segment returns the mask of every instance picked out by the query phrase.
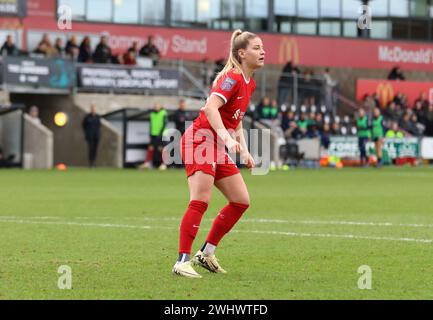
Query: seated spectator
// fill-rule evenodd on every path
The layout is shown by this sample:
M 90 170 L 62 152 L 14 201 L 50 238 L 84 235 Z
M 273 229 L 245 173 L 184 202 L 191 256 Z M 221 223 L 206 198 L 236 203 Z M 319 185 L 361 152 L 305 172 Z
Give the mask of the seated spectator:
M 297 126 L 304 136 L 307 132 L 308 126 L 308 120 L 305 114 L 306 113 L 301 113 L 298 121 L 296 122 Z
M 341 132 L 339 123 L 335 122 L 333 122 L 331 126 L 331 130 L 330 131 L 331 135 L 341 135 Z
M 7 35 L 6 39 L 3 45 L 0 50 L 0 55 L 13 56 L 15 56 L 19 54 L 19 51 L 17 47 L 16 47 L 14 43 L 11 35 Z
M 388 105 L 384 112 L 384 116 L 388 121 L 395 122 L 397 121 L 398 122 L 401 116 L 401 108 L 399 111 L 397 108 L 397 104 L 393 101 L 391 101 Z
M 92 56 L 91 41 L 90 37 L 86 36 L 82 41 L 80 45 L 79 50 L 78 62 L 84 63 L 88 63 L 92 62 Z
M 410 129 L 407 131 L 411 134 L 418 137 L 421 136 L 425 128 L 423 125 L 418 122 L 418 119 L 416 114 L 412 114 L 410 117 L 409 125 L 410 123 Z
M 97 46 L 93 54 L 93 60 L 95 63 L 99 63 L 103 64 L 110 63 L 112 58 L 112 54 L 111 49 L 108 45 L 108 41 L 107 36 L 104 35 L 100 37 L 100 41 Z
M 328 123 L 325 123 L 323 126 L 323 130 L 320 132 L 321 144 L 325 149 L 328 149 L 330 144 L 331 129 Z
M 409 112 L 405 112 L 401 119 L 400 118 L 399 127 L 405 131 L 410 132 L 410 131 L 412 128 L 412 126 L 410 120 L 410 114 Z
M 65 54 L 70 57 L 74 61 L 78 59 L 78 57 L 80 49 L 78 45 L 77 44 L 77 40 L 75 35 L 72 35 L 67 42 L 65 48 Z
M 424 135 L 429 137 L 433 137 L 433 104 L 429 104 L 428 108 L 426 110 L 424 115 L 425 123 L 425 130 Z
M 427 94 L 425 92 L 421 92 L 419 96 L 415 102 L 415 107 L 417 103 L 419 103 L 421 104 L 421 108 L 425 108 L 424 109 L 428 108 L 428 107 L 430 103 L 428 99 L 427 98 Z
M 400 80 L 404 81 L 405 79 L 404 75 L 403 75 L 402 71 L 399 66 L 395 66 L 391 71 L 388 76 L 388 80 Z
M 265 97 L 259 105 L 258 107 L 259 115 L 259 119 L 277 119 L 278 117 L 278 107 L 276 104 L 272 105 L 271 100 L 267 97 Z
M 128 65 L 136 65 L 137 63 L 135 54 L 133 50 L 132 49 L 128 49 L 128 51 L 124 54 L 123 59 L 123 64 Z
M 283 113 L 281 121 L 281 128 L 284 133 L 285 138 L 288 139 L 298 139 L 302 138 L 302 133 L 299 129 L 296 122 L 295 118 L 295 114 L 291 111 L 287 111 L 289 112 Z
M 157 65 L 161 55 L 159 50 L 154 43 L 154 39 L 153 35 L 148 37 L 148 42 L 140 49 L 139 54 L 140 56 L 145 57 L 152 59 L 153 63 L 154 67 L 155 66 Z
M 386 133 L 385 137 L 388 138 L 402 138 L 405 136 L 403 132 L 400 130 L 397 122 L 392 122 L 391 127 Z
M 138 55 L 139 57 L 139 52 L 138 43 L 137 41 L 133 41 L 133 42 L 130 48 L 128 48 L 128 51 L 132 51 L 134 53 L 135 59 Z
M 30 117 L 33 122 L 39 124 L 41 124 L 41 121 L 39 117 L 39 110 L 37 106 L 31 106 L 29 112 Z
M 421 100 L 417 100 L 415 103 L 413 110 L 413 112 L 417 117 L 419 121 L 419 122 L 424 123 L 424 115 L 425 111 L 429 104 L 428 105 L 428 102 L 426 106 L 424 106 L 422 101 Z

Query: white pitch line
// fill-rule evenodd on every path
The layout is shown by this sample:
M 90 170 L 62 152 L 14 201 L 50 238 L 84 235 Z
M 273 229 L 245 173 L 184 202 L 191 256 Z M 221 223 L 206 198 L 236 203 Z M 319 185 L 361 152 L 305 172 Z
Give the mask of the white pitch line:
M 428 243 L 432 243 L 433 240 L 429 239 L 404 238 L 384 237 L 368 236 L 345 234 L 335 234 L 313 233 L 299 233 L 291 232 L 271 231 L 249 230 L 233 230 L 230 232 L 239 233 L 266 234 L 271 235 L 280 235 L 296 237 L 306 237 L 329 238 L 359 239 L 368 240 L 394 241 L 405 242 Z M 163 229 L 176 230 L 179 228 L 170 227 L 138 226 L 134 225 L 112 224 L 85 223 L 71 222 L 64 222 L 38 221 L 16 220 L 12 220 L 0 219 L 0 223 L 34 224 L 57 225 L 66 225 L 90 227 L 115 228 L 142 229 Z
M 289 220 L 275 219 L 253 218 L 244 218 L 240 220 L 240 222 L 251 223 L 258 223 L 295 224 L 318 225 L 343 225 L 366 226 L 395 227 L 427 228 L 433 228 L 433 224 L 401 224 L 389 222 L 372 222 L 354 221 L 310 220 Z M 68 218 L 80 220 L 106 220 L 115 219 L 141 221 L 177 221 L 180 223 L 182 217 L 126 217 L 120 216 L 100 217 L 96 216 L 94 217 L 67 217 Z M 26 217 L 26 219 L 35 220 L 60 220 L 66 217 L 51 216 L 36 216 L 34 217 Z M 15 216 L 0 216 L 0 219 L 20 219 L 23 217 Z M 203 220 L 207 221 L 214 221 L 210 218 Z

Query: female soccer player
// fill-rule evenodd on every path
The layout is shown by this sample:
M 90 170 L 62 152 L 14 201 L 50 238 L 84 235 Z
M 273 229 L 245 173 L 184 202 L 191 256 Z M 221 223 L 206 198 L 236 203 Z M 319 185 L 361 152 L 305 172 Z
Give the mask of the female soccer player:
M 230 54 L 227 63 L 222 71 L 217 75 L 205 106 L 201 110 L 199 116 L 185 132 L 181 142 L 182 157 L 187 173 L 190 196 L 190 202 L 181 222 L 180 231 L 179 258 L 172 270 L 174 274 L 192 278 L 202 278 L 194 269 L 192 265 L 198 265 L 214 273 L 227 273 L 220 265 L 215 256 L 215 250 L 221 240 L 233 227 L 247 209 L 250 202 L 247 188 L 238 168 L 226 152 L 225 147 L 231 152 L 240 153 L 243 162 L 249 170 L 255 167 L 254 160 L 248 151 L 247 146 L 242 130 L 242 119 L 248 107 L 256 85 L 252 77 L 254 71 L 264 66 L 265 53 L 261 39 L 253 33 L 237 30 L 232 33 Z M 227 199 L 228 203 L 219 213 L 214 221 L 205 243 L 195 256 L 190 260 L 191 249 L 202 219 L 210 201 L 213 185 L 217 187 Z

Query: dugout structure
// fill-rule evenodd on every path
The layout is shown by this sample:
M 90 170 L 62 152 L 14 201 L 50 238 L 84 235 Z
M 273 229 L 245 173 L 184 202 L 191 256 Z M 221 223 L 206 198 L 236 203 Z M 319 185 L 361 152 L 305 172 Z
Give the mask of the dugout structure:
M 0 148 L 2 151 L 3 159 L 0 159 L 0 167 L 23 167 L 24 141 L 24 106 L 20 105 L 4 106 L 0 105 Z

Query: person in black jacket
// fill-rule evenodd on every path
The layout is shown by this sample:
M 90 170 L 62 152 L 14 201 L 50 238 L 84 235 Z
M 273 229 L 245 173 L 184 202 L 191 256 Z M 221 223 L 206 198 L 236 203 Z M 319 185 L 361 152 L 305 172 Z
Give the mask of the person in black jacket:
M 91 42 L 91 41 L 90 37 L 86 36 L 82 41 L 79 48 L 78 62 L 85 63 L 93 62 L 92 61 Z
M 0 50 L 0 55 L 4 55 L 11 56 L 18 55 L 19 51 L 13 42 L 12 36 L 10 35 L 9 34 L 6 38 L 6 40 Z
M 100 116 L 96 112 L 96 107 L 92 104 L 90 113 L 86 115 L 84 119 L 82 124 L 88 146 L 88 152 L 89 166 L 94 168 L 95 164 L 97 155 L 97 150 L 101 135 L 100 130 L 101 124 L 101 120 Z
M 140 56 L 145 57 L 152 59 L 153 63 L 153 67 L 157 65 L 161 55 L 160 51 L 154 43 L 154 39 L 152 35 L 148 37 L 148 42 L 140 49 L 139 54 Z
M 93 55 L 93 61 L 96 63 L 109 63 L 111 62 L 112 54 L 111 49 L 108 45 L 108 40 L 106 36 L 101 36 L 99 44 L 97 46 Z
M 290 60 L 284 67 L 281 74 L 280 78 L 278 82 L 278 96 L 277 103 L 278 101 L 278 106 L 280 106 L 285 103 L 287 99 L 294 84 L 294 77 L 298 76 L 300 74 L 300 70 L 295 66 L 293 64 Z
M 177 130 L 183 135 L 185 131 L 185 122 L 190 119 L 187 118 L 189 118 L 186 110 L 186 102 L 184 99 L 180 99 L 182 100 L 179 100 L 179 107 L 175 112 L 173 118 Z

